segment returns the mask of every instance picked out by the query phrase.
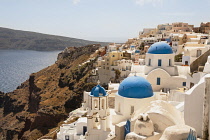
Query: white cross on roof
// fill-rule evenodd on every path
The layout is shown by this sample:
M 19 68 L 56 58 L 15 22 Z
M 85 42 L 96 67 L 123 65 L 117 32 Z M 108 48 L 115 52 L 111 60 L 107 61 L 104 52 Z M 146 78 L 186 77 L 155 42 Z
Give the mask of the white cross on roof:
M 97 82 L 99 86 L 100 82 L 100 81 L 98 80 Z

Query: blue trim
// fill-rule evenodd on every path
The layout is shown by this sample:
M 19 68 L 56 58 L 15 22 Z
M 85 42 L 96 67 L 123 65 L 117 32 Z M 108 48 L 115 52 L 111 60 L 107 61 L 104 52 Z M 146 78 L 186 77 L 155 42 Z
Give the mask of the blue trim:
M 196 139 L 196 134 L 191 128 L 190 131 L 188 135 L 188 138 L 185 140 L 196 140 L 197 138 Z
M 130 122 L 131 121 L 127 120 L 125 126 L 124 127 L 125 131 L 124 135 L 125 133 L 124 137 L 124 139 L 129 132 L 130 134 Z
M 171 39 L 169 38 L 164 39 L 168 42 L 171 42 Z

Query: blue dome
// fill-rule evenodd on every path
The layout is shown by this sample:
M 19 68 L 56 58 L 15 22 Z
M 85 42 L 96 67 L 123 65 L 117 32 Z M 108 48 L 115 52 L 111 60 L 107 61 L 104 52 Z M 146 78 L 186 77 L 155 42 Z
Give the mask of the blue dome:
M 108 95 L 105 90 L 104 88 L 99 85 L 98 85 L 93 88 L 92 89 L 90 95 L 91 96 L 98 97 L 107 96 Z
M 123 80 L 120 85 L 118 91 L 118 95 L 129 98 L 145 98 L 150 97 L 154 95 L 153 92 L 151 85 L 147 80 L 142 77 L 136 76 L 131 76 L 133 77 L 129 77 Z
M 148 53 L 153 54 L 172 54 L 173 52 L 171 47 L 169 47 L 171 46 L 166 43 L 162 42 L 156 42 L 158 43 L 154 43 L 153 46 L 152 44 L 148 50 Z

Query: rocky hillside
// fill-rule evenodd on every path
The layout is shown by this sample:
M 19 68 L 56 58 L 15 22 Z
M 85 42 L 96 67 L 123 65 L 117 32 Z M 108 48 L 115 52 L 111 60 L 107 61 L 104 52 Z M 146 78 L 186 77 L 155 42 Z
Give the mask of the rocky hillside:
M 69 112 L 79 107 L 81 103 L 84 90 L 89 91 L 97 84 L 95 83 L 88 82 L 93 64 L 95 60 L 90 61 L 90 62 L 80 66 L 77 66 L 87 60 L 91 54 L 95 52 L 95 51 L 99 46 L 94 45 L 92 46 L 87 46 L 78 48 L 74 47 L 69 48 L 67 52 L 62 52 L 59 56 L 58 61 L 54 64 L 36 73 L 31 74 L 28 80 L 21 84 L 17 89 L 12 92 L 8 93 L 4 93 L 0 92 L 0 139 L 7 140 L 15 140 L 19 139 L 26 140 L 34 140 L 46 134 L 51 130 L 56 127 L 57 127 L 58 123 L 66 119 Z
M 83 46 L 91 44 L 101 44 L 102 46 L 107 45 L 107 43 L 90 41 L 80 39 L 65 37 L 50 35 L 32 32 L 16 30 L 9 29 L 0 27 L 0 49 L 18 49 L 37 50 L 41 51 L 56 50 L 62 50 L 66 48 L 67 47 L 76 47 Z

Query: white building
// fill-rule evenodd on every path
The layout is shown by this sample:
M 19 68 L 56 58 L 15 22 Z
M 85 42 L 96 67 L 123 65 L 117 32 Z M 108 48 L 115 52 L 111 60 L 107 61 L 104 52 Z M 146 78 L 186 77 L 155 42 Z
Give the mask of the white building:
M 196 42 L 189 42 L 185 43 L 183 47 L 181 48 L 183 48 L 183 52 L 182 61 L 183 65 L 188 65 L 192 64 L 192 61 L 193 63 L 196 59 L 207 51 L 208 51 L 210 46 L 208 45 L 203 44 L 199 44 Z
M 151 101 L 155 100 L 155 96 L 153 93 L 152 87 L 148 81 L 142 77 L 136 76 L 131 76 L 133 77 L 129 77 L 122 81 L 119 87 L 119 89 L 115 96 L 115 113 L 116 111 L 118 115 L 114 116 L 112 120 L 114 121 L 111 123 L 115 124 L 119 123 L 122 121 L 129 119 L 134 112 L 135 111 L 141 107 L 143 106 L 147 106 L 150 102 Z
M 162 42 L 159 42 L 154 44 L 149 48 L 147 54 L 146 52 L 145 65 L 143 66 L 139 66 L 139 67 L 140 68 L 133 68 L 134 71 L 131 72 L 137 72 L 137 75 L 142 76 L 148 80 L 151 84 L 154 91 L 160 91 L 169 92 L 170 90 L 175 89 L 182 88 L 186 86 L 186 76 L 190 70 L 188 66 L 176 66 L 174 62 L 174 58 L 175 54 L 173 52 L 171 47 L 166 43 Z M 129 75 L 131 76 L 134 74 L 132 73 Z M 132 66 L 134 67 L 138 67 L 134 65 Z
M 76 122 L 68 125 L 62 126 L 59 133 L 57 135 L 57 140 L 75 140 L 79 139 L 94 140 L 110 140 L 114 139 L 119 140 L 127 139 L 125 140 L 135 139 L 144 140 L 148 139 L 153 140 L 168 140 L 167 137 L 173 137 L 178 138 L 177 140 L 187 139 L 191 128 L 195 134 L 195 129 L 191 127 L 186 126 L 181 112 L 172 105 L 166 101 L 162 100 L 157 100 L 160 96 L 164 96 L 153 92 L 151 84 L 147 80 L 142 77 L 137 76 L 133 76 L 125 79 L 120 83 L 119 88 L 115 95 L 115 107 L 112 109 L 109 108 L 109 93 L 113 93 L 111 91 L 107 93 L 104 88 L 99 85 L 95 86 L 90 92 L 84 92 L 84 104 L 80 110 L 87 110 L 87 117 L 83 117 Z M 113 86 L 110 82 L 110 86 L 109 90 L 117 91 L 115 87 L 119 86 L 115 84 Z M 181 131 L 177 131 L 178 127 Z
M 109 50 L 107 50 L 108 52 L 117 51 L 117 45 L 116 47 L 115 43 L 111 43 L 111 45 L 110 43 L 107 49 Z
M 74 140 L 79 139 L 81 138 L 82 140 L 87 130 L 87 119 L 86 117 L 82 117 L 77 120 L 77 121 L 70 124 L 62 124 L 62 126 L 60 126 L 60 130 L 57 134 L 57 140 Z
M 110 129 L 110 113 L 108 105 L 108 95 L 105 90 L 104 88 L 99 85 L 96 85 L 91 91 L 88 96 L 88 98 L 86 101 L 86 105 L 88 110 L 87 115 L 87 128 L 86 139 L 89 140 L 99 140 L 106 139 L 111 130 Z
M 137 76 L 133 76 L 127 78 L 120 83 L 119 89 L 115 96 L 115 112 L 112 116 L 112 123 L 115 127 L 115 139 L 120 140 L 124 139 L 129 140 L 133 139 L 146 140 L 146 139 L 157 140 L 161 139 L 163 140 L 167 140 L 166 137 L 171 134 L 164 131 L 166 130 L 172 132 L 174 137 L 179 138 L 178 140 L 187 139 L 190 129 L 194 129 L 190 127 L 185 125 L 183 117 L 181 113 L 174 106 L 170 104 L 165 101 L 157 100 L 158 96 L 163 96 L 154 93 L 150 84 L 147 80 L 142 77 Z M 175 131 L 177 127 L 181 127 L 184 131 Z M 174 129 L 166 129 L 174 126 Z
M 202 72 L 194 73 L 191 78 L 191 76 L 188 76 L 187 85 L 188 88 L 190 88 L 185 94 L 184 116 L 186 124 L 190 126 L 195 128 L 199 137 L 205 139 L 209 139 L 210 137 L 207 136 L 207 133 L 210 133 L 210 122 L 209 120 L 210 116 L 209 111 L 210 113 L 209 107 L 210 101 L 209 103 L 210 95 L 210 69 L 210 56 L 209 56 L 204 68 L 204 71 Z

